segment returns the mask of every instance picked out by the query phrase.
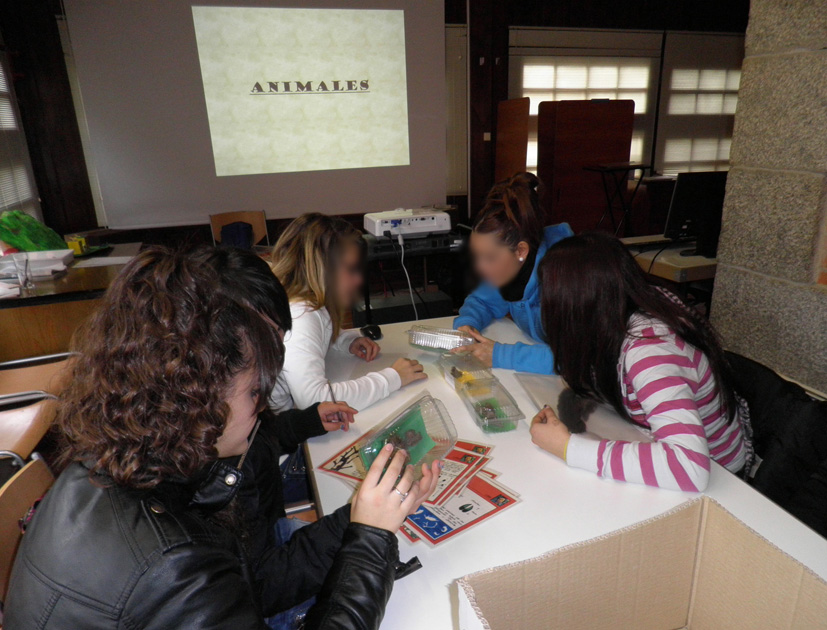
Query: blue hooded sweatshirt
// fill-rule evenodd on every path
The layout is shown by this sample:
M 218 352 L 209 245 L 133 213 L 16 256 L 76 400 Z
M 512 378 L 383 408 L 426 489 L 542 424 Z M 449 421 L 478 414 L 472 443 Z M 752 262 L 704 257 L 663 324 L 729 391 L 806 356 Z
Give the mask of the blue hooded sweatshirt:
M 525 288 L 522 300 L 515 302 L 506 301 L 501 295 L 498 289 L 483 281 L 477 289 L 468 296 L 459 311 L 459 315 L 454 321 L 454 328 L 466 325 L 482 330 L 494 320 L 510 315 L 521 331 L 539 343 L 535 346 L 523 343 L 507 344 L 495 343 L 493 353 L 493 367 L 544 374 L 553 374 L 553 358 L 551 350 L 544 342 L 540 310 L 540 289 L 537 269 L 545 253 L 552 245 L 565 238 L 573 236 L 573 232 L 567 222 L 545 227 L 543 241 L 538 249 L 532 274 Z

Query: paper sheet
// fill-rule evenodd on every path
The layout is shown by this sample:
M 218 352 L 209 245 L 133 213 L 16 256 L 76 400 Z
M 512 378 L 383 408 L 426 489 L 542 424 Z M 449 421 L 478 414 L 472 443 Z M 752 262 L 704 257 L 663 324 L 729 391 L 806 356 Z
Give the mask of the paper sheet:
M 84 268 L 99 267 L 117 265 L 124 265 L 131 261 L 134 256 L 129 255 L 127 256 L 101 256 L 83 259 L 75 262 L 74 267 L 77 268 Z
M 586 421 L 587 431 L 604 439 L 638 442 L 652 442 L 651 436 L 642 428 L 638 428 L 619 418 L 614 411 L 608 411 L 604 406 L 599 406 Z M 544 405 L 548 405 L 557 412 L 557 404 L 560 393 L 566 386 L 560 377 L 523 373 L 516 373 L 515 377 L 539 411 Z

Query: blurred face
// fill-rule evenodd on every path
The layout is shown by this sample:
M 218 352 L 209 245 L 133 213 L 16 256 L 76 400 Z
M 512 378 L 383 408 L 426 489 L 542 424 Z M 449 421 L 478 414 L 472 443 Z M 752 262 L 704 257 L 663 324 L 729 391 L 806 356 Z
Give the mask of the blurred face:
M 359 249 L 354 243 L 346 245 L 336 270 L 335 289 L 337 293 L 336 298 L 338 305 L 343 309 L 349 309 L 354 302 L 363 283 L 363 278 L 362 267 Z
M 256 412 L 260 394 L 258 390 L 259 384 L 258 373 L 252 368 L 238 374 L 231 383 L 226 401 L 230 409 L 224 432 L 218 439 L 216 445 L 220 458 L 241 455 L 247 448 L 247 441 L 256 421 L 257 416 Z
M 515 278 L 529 252 L 529 245 L 522 240 L 514 250 L 502 243 L 496 233 L 484 233 L 472 232 L 470 239 L 470 249 L 473 257 L 475 269 L 480 278 L 497 288 L 505 286 Z

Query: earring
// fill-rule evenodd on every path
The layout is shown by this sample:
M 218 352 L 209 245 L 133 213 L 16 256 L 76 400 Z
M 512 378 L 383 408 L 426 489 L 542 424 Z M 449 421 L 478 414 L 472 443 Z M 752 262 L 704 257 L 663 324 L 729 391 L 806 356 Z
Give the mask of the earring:
M 525 258 L 524 260 L 524 257 L 519 257 L 519 261 L 522 262 L 524 262 Z

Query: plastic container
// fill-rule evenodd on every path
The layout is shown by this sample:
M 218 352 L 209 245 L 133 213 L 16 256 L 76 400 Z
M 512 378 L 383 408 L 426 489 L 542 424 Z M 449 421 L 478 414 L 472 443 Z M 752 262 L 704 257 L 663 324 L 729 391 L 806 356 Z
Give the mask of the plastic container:
M 434 461 L 443 458 L 453 447 L 457 438 L 456 429 L 443 403 L 427 393 L 415 399 L 403 409 L 388 420 L 374 427 L 363 436 L 355 445 L 366 471 L 387 443 L 392 443 L 396 449 L 404 448 L 409 456 L 409 463 L 414 466 L 415 479 L 421 477 L 421 463 L 430 465 Z
M 473 355 L 469 353 L 445 353 L 439 358 L 438 365 L 442 375 L 448 384 L 458 392 L 466 385 L 475 380 L 495 378 L 492 371 Z
M 513 398 L 496 378 L 485 380 L 473 380 L 461 389 L 459 393 L 477 424 L 484 432 L 491 433 L 507 432 L 516 429 L 519 421 L 525 417 Z
M 474 343 L 474 339 L 467 333 L 451 329 L 446 329 L 420 325 L 414 325 L 408 330 L 409 344 L 428 350 L 449 350 Z

